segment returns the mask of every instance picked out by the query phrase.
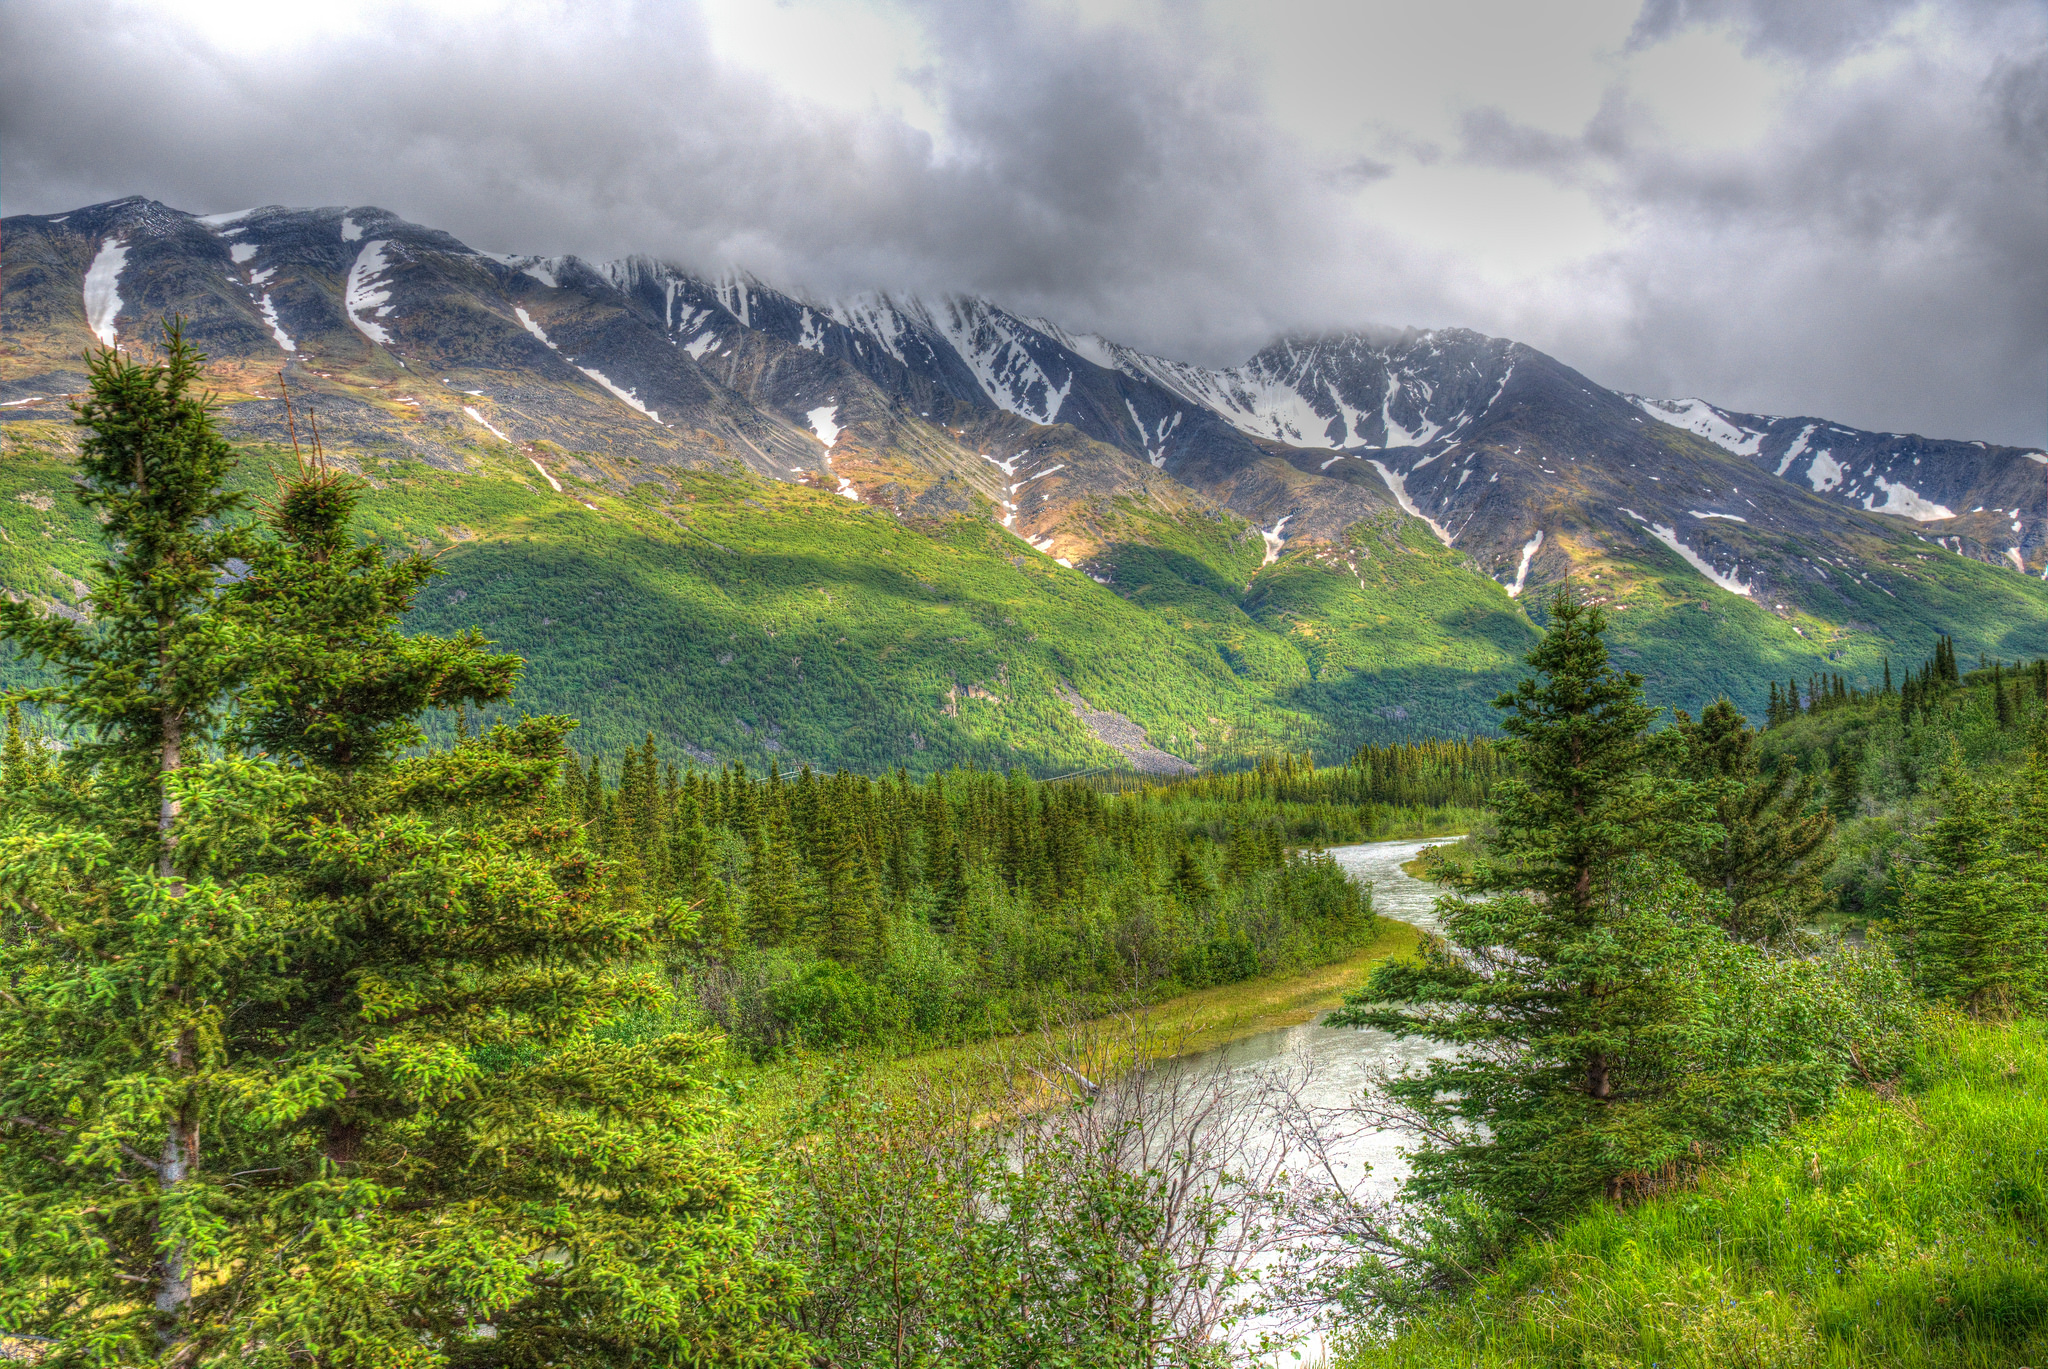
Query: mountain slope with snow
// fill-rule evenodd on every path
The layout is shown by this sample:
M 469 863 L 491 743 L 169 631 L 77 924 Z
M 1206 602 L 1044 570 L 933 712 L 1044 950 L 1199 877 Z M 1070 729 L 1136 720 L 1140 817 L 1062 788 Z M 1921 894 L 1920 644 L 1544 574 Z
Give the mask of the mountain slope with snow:
M 1533 347 L 1460 329 L 1344 332 L 1282 339 L 1228 369 L 1182 363 L 966 296 L 808 298 L 746 274 L 703 275 L 657 259 L 489 254 L 375 207 L 259 208 L 199 216 L 133 199 L 0 224 L 0 427 L 45 421 L 82 382 L 83 347 L 144 342 L 158 317 L 175 312 L 212 359 L 230 433 L 258 445 L 290 440 L 276 391 L 281 373 L 331 444 L 367 474 L 415 463 L 459 480 L 490 449 L 516 454 L 508 469 L 593 512 L 599 491 L 670 490 L 690 470 L 785 483 L 942 535 L 964 518 L 995 530 L 999 543 L 1212 638 L 1220 659 L 1364 735 L 1388 720 L 1385 692 L 1439 687 L 1399 673 L 1427 660 L 1445 681 L 1518 650 L 1548 589 L 1569 576 L 1613 610 L 1616 641 L 1675 703 L 1815 668 L 1869 669 L 1885 655 L 1913 656 L 1936 631 L 1959 632 L 1968 651 L 2048 651 L 2048 455 L 1615 393 Z M 1478 685 L 1447 714 L 1477 727 L 1489 716 Z

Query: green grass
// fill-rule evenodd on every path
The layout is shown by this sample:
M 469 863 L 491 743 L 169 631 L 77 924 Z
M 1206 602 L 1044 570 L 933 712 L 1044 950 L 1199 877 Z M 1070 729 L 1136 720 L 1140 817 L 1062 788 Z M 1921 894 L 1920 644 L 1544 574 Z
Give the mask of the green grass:
M 1630 1210 L 1603 1208 L 1551 1239 L 1531 1244 L 1454 1305 L 1383 1341 L 1351 1345 L 1341 1361 L 1354 1369 L 1517 1366 L 1641 1366 L 1646 1369 L 1879 1365 L 1908 1369 L 1987 1369 L 2048 1362 L 2048 1052 L 2041 1023 L 1989 1027 L 1946 1016 L 1934 1021 L 1905 1096 L 1857 1090 L 1828 1115 L 1717 1168 L 1694 1190 L 1673 1192 Z

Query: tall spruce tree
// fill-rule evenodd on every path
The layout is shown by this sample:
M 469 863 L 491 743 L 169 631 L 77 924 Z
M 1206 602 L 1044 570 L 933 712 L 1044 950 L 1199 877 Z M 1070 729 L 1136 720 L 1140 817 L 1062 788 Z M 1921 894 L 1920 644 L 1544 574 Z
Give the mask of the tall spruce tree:
M 1737 939 L 1768 944 L 1783 944 L 1827 906 L 1831 897 L 1818 878 L 1827 861 L 1834 828 L 1833 816 L 1817 807 L 1818 778 L 1798 774 L 1792 766 L 1764 775 L 1756 747 L 1757 738 L 1733 704 L 1724 698 L 1706 707 L 1697 723 L 1682 723 L 1691 761 L 1690 773 L 1710 791 L 1721 835 L 1689 855 L 1684 862 L 1697 883 L 1726 897 L 1721 924 Z
M 1410 1195 L 1427 1200 L 1478 1201 L 1507 1220 L 1547 1223 L 1589 1196 L 1616 1193 L 1624 1174 L 1656 1169 L 1694 1139 L 1669 1125 L 1673 1053 L 1685 1028 L 1684 968 L 1701 946 L 1697 889 L 1674 865 L 1717 835 L 1702 797 L 1674 777 L 1684 744 L 1676 730 L 1650 734 L 1656 711 L 1641 698 L 1641 677 L 1610 668 L 1599 610 L 1585 608 L 1567 589 L 1552 600 L 1548 632 L 1527 659 L 1536 674 L 1499 698 L 1508 755 L 1520 775 L 1496 785 L 1497 829 L 1473 864 L 1444 872 L 1459 893 L 1438 903 L 1443 932 L 1418 960 L 1384 961 L 1334 1020 L 1464 1048 L 1389 1086 L 1392 1105 L 1424 1118 L 1433 1141 L 1414 1156 Z
M 1942 813 L 1922 840 L 1922 859 L 1904 878 L 1898 921 L 1907 960 L 1923 992 L 1958 1003 L 1976 1014 L 2001 1017 L 2036 1011 L 2048 1000 L 2048 891 L 2044 891 L 2042 863 L 2048 856 L 2048 735 L 2038 739 L 2016 793 L 2009 794 L 1972 776 L 1959 751 L 1952 748 L 1939 780 Z
M 672 1027 L 665 981 L 645 964 L 655 923 L 602 897 L 602 871 L 551 799 L 567 721 L 533 719 L 419 755 L 418 711 L 502 699 L 517 665 L 476 639 L 404 639 L 396 626 L 430 567 L 357 547 L 348 523 L 361 486 L 322 470 L 296 472 L 269 507 L 269 540 L 226 522 L 229 456 L 194 389 L 201 361 L 171 329 L 161 366 L 94 357 L 82 499 L 106 514 L 110 555 L 84 629 L 11 610 L 0 624 L 63 680 L 36 695 L 74 727 L 65 783 L 0 813 L 0 1325 L 41 1338 L 45 1364 L 400 1366 L 794 1361 L 796 1350 L 771 1322 L 791 1293 L 789 1274 L 752 1257 L 763 1200 L 718 1142 L 703 1041 Z M 224 574 L 229 554 L 248 563 L 237 584 Z

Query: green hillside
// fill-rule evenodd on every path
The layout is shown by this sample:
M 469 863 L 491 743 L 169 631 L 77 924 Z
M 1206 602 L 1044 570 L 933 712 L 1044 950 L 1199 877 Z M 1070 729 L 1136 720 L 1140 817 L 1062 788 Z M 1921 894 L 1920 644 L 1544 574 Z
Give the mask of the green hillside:
M 388 458 L 361 459 L 373 487 L 360 521 L 373 537 L 434 548 L 446 573 L 423 597 L 409 628 L 437 633 L 474 625 L 527 660 L 519 706 L 580 715 L 579 749 L 617 752 L 648 733 L 696 757 L 930 772 L 959 762 L 1053 773 L 1130 761 L 1090 733 L 1063 692 L 1138 723 L 1154 746 L 1201 765 L 1280 749 L 1341 753 L 1386 736 L 1464 732 L 1489 725 L 1489 701 L 1533 631 L 1495 584 L 1470 574 L 1406 518 L 1359 525 L 1347 552 L 1305 551 L 1260 570 L 1260 543 L 1234 515 L 1169 514 L 1127 501 L 1109 513 L 1114 586 L 1061 566 L 983 518 L 908 519 L 811 488 L 735 474 L 620 465 L 605 486 L 560 473 L 561 493 L 508 447 L 477 447 L 461 471 Z M 68 430 L 57 423 L 11 424 L 0 474 L 0 577 L 74 610 L 91 551 L 89 522 L 69 497 Z M 247 448 L 242 483 L 259 498 L 290 450 Z
M 1634 1366 L 1688 1369 L 1879 1365 L 1908 1369 L 1980 1369 L 2041 1363 L 2048 1355 L 2048 1263 L 2040 1246 L 2048 1216 L 2048 1165 L 2037 1142 L 2048 1124 L 2048 1043 L 2038 1022 L 1992 1027 L 1949 1017 L 1929 1036 L 1903 1094 L 1889 1087 L 1845 1094 L 1833 1112 L 1717 1169 L 1697 1188 L 1674 1192 L 1631 1209 L 1603 1208 L 1548 1239 L 1528 1245 L 1457 1303 L 1384 1341 L 1360 1341 L 1341 1360 L 1349 1369 L 1492 1369 L 1496 1366 Z
M 1021 765 L 1040 775 L 1132 763 L 1082 722 L 1075 705 L 1127 717 L 1150 745 L 1197 766 L 1226 765 L 1275 749 L 1344 755 L 1364 743 L 1491 730 L 1491 705 L 1536 637 L 1531 612 L 1411 519 L 1390 509 L 1352 525 L 1342 543 L 1306 543 L 1267 565 L 1256 530 L 1222 509 L 1117 496 L 1092 507 L 1107 583 L 1060 564 L 976 513 L 908 518 L 810 486 L 534 446 L 560 491 L 517 449 L 487 440 L 459 450 L 459 461 L 344 450 L 374 486 L 361 523 L 372 536 L 434 549 L 447 573 L 423 598 L 411 627 L 439 633 L 477 625 L 528 662 L 518 706 L 581 716 L 578 748 L 615 754 L 652 730 L 667 746 L 700 759 L 797 762 L 867 771 Z M 1938 609 L 1966 642 L 2022 648 L 2038 619 L 2036 586 L 1959 556 L 1916 556 L 1903 533 L 1882 573 L 1916 582 L 1903 598 L 1875 582 L 1840 576 L 1852 630 L 1716 590 L 1674 556 L 1625 558 L 1580 545 L 1588 594 L 1611 610 L 1616 656 L 1646 676 L 1651 700 L 1692 709 L 1722 691 L 1757 715 L 1770 681 L 1823 665 L 1875 686 L 1884 660 L 1932 638 Z M 75 613 L 90 556 L 90 526 L 68 495 L 75 431 L 61 421 L 11 422 L 0 445 L 0 585 Z M 259 498 L 289 448 L 247 446 L 242 483 Z

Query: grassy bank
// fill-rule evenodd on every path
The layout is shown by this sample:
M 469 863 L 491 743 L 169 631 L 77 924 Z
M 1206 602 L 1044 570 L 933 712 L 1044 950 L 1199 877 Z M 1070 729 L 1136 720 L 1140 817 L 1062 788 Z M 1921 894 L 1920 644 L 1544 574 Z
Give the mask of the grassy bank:
M 1531 1245 L 1454 1306 L 1384 1342 L 1353 1344 L 1342 1362 L 1353 1369 L 1518 1366 L 1766 1367 L 1880 1365 L 1911 1369 L 1975 1369 L 2048 1363 L 2048 1168 L 2041 1139 L 2048 1134 L 2048 1041 L 2039 1022 L 1990 1028 L 1947 1017 L 1937 1022 L 1901 1095 L 1888 1088 L 1852 1093 L 1830 1114 L 1713 1171 L 1696 1190 L 1676 1192 L 1631 1210 L 1602 1209 L 1550 1240 Z

